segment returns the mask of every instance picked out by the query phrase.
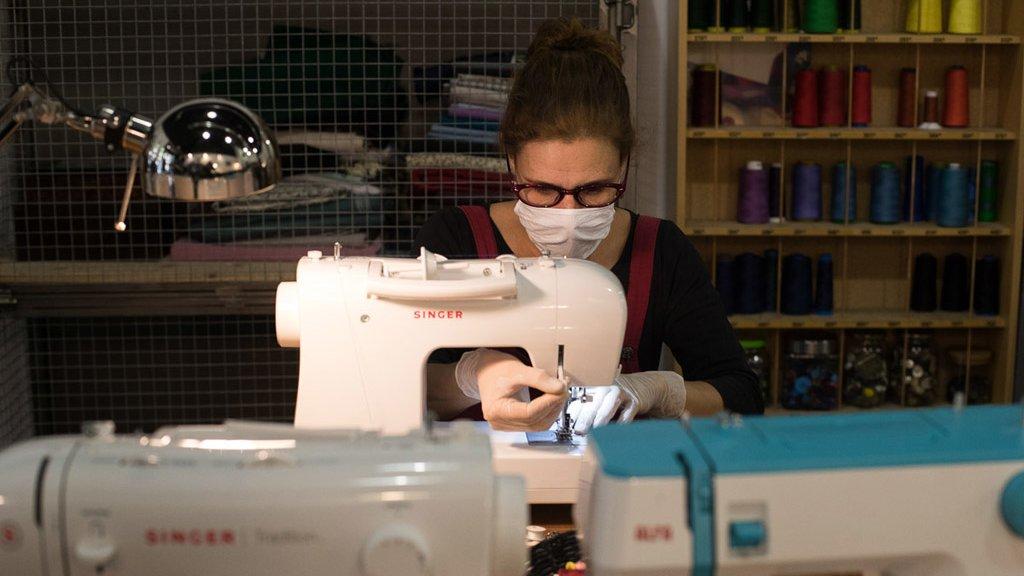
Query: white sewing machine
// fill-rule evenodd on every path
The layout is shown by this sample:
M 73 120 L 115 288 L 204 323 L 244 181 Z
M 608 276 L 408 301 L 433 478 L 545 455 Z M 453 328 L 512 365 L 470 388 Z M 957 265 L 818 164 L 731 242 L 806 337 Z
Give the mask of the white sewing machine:
M 1024 423 L 1020 406 L 984 406 L 959 410 L 948 408 L 792 417 L 646 422 L 608 426 L 593 430 L 586 460 L 583 493 L 575 509 L 577 526 L 583 527 L 589 576 L 687 575 L 728 576 L 879 573 L 885 576 L 1018 576 L 1024 573 Z
M 310 576 L 375 576 L 465 574 L 521 576 L 527 561 L 524 540 L 527 518 L 523 480 L 493 474 L 488 439 L 471 426 L 385 437 L 372 433 L 298 430 L 290 426 L 230 422 L 223 426 L 172 427 L 147 436 L 114 436 L 112 424 L 87 436 L 42 438 L 25 442 L 0 453 L 0 574 L 7 576 L 179 576 L 183 575 Z
M 277 295 L 276 321 L 279 344 L 300 349 L 299 381 L 295 425 L 302 428 L 351 428 L 401 433 L 422 427 L 426 412 L 426 359 L 439 348 L 511 347 L 526 349 L 534 366 L 579 384 L 608 385 L 617 374 L 626 319 L 625 297 L 619 280 L 607 269 L 587 261 L 549 258 L 523 259 L 505 255 L 493 260 L 449 261 L 424 249 L 419 259 L 347 257 L 326 257 L 314 251 L 298 263 L 296 281 L 280 283 Z M 575 502 L 582 450 L 577 439 L 553 445 L 530 445 L 524 433 L 494 433 L 492 437 L 496 471 L 525 476 L 530 502 Z

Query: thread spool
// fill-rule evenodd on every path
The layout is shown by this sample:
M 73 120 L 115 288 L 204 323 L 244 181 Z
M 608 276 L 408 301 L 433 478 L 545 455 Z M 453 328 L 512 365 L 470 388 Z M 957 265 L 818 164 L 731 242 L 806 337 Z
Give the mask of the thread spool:
M 923 155 L 914 157 L 906 156 L 904 169 L 905 177 L 905 189 L 903 199 L 903 221 L 921 222 L 925 220 L 927 215 L 925 192 L 925 163 Z
M 692 107 L 691 126 L 698 127 L 709 127 L 715 125 L 716 115 L 716 91 L 717 71 L 715 65 L 705 64 L 697 67 L 693 73 L 691 100 Z
M 783 6 L 781 8 L 783 11 L 782 25 L 784 30 L 790 33 L 797 32 L 802 25 L 801 7 L 799 2 L 793 0 L 788 2 L 782 2 Z
M 802 221 L 816 221 L 821 219 L 822 213 L 821 180 L 821 165 L 811 162 L 801 162 L 794 165 L 791 216 L 793 220 Z
M 861 29 L 861 0 L 840 0 L 838 8 L 838 18 L 839 32 L 846 33 L 855 33 Z
M 933 163 L 928 166 L 928 170 L 926 186 L 926 202 L 927 220 L 933 222 L 937 222 L 938 204 L 938 199 L 941 194 L 944 170 L 945 172 L 946 163 Z
M 816 127 L 818 123 L 818 75 L 815 70 L 805 69 L 797 72 L 795 79 L 795 91 L 793 107 L 792 123 L 794 127 Z
M 943 281 L 940 300 L 940 307 L 942 311 L 957 312 L 963 312 L 968 310 L 969 304 L 969 285 L 968 262 L 965 255 L 957 253 L 953 253 L 945 256 L 943 268 Z
M 848 166 L 846 162 L 839 162 L 833 168 L 831 204 L 831 220 L 837 223 L 852 222 L 856 221 L 857 206 L 856 177 L 855 167 Z
M 982 8 L 980 0 L 951 0 L 948 24 L 948 32 L 954 34 L 980 34 L 982 30 L 981 15 Z
M 942 125 L 946 127 L 955 128 L 967 127 L 969 123 L 969 92 L 967 70 L 962 66 L 951 66 L 946 72 L 946 85 L 945 102 Z
M 748 15 L 747 4 L 745 0 L 720 0 L 722 15 L 721 21 L 728 31 L 732 33 L 742 33 L 746 31 L 748 26 Z
M 938 92 L 933 90 L 925 91 L 923 106 L 924 120 L 918 127 L 922 129 L 936 130 L 942 128 L 938 121 L 939 115 Z
M 960 164 L 950 163 L 942 173 L 942 180 L 937 201 L 937 209 L 936 222 L 939 226 L 948 227 L 964 227 L 968 225 L 968 207 L 967 172 Z
M 999 315 L 1000 272 L 999 259 L 993 255 L 987 255 L 977 260 L 975 269 L 974 294 L 974 313 L 981 315 Z
M 760 161 L 749 161 L 745 167 L 741 169 L 737 218 L 739 222 L 747 224 L 762 224 L 769 222 L 769 195 L 768 172 L 764 170 L 763 165 Z
M 967 170 L 967 176 L 966 180 L 967 186 L 967 220 L 968 224 L 975 222 L 975 209 L 977 197 L 977 172 L 974 167 L 969 167 Z
M 817 271 L 814 310 L 817 315 L 831 315 L 833 311 L 833 261 L 830 253 L 819 254 Z
M 769 173 L 769 218 L 771 222 L 777 223 L 781 222 L 780 206 L 782 190 L 783 167 L 781 163 L 774 163 L 770 166 Z
M 776 29 L 776 22 L 775 20 L 776 8 L 774 0 L 752 0 L 751 5 L 751 23 L 754 33 L 762 34 L 771 32 Z
M 766 284 L 764 259 L 759 255 L 751 253 L 744 253 L 735 257 L 734 262 L 737 285 L 735 303 L 735 314 L 754 314 L 764 312 L 765 306 Z
M 899 184 L 900 178 L 899 171 L 895 164 L 888 162 L 883 162 L 874 166 L 872 170 L 872 181 L 870 215 L 870 221 L 879 224 L 893 224 L 900 221 L 900 189 Z
M 978 221 L 983 222 L 994 222 L 997 218 L 997 205 L 998 201 L 997 180 L 998 165 L 995 161 L 989 160 L 983 160 L 981 164 Z
M 836 0 L 805 0 L 804 7 L 803 30 L 808 33 L 814 33 L 831 34 L 836 32 L 838 28 L 838 8 Z
M 734 261 L 731 257 L 724 255 L 719 255 L 716 262 L 715 277 L 715 286 L 720 296 L 724 308 L 727 315 L 733 314 L 736 306 L 736 274 Z
M 778 305 L 777 299 L 778 275 L 778 250 L 770 249 L 764 252 L 765 274 L 765 304 L 766 310 L 775 311 Z
M 688 30 L 696 32 L 703 31 L 713 26 L 713 17 L 715 0 L 691 0 L 687 2 L 688 16 Z
M 943 24 L 942 5 L 942 0 L 911 0 L 908 7 L 906 23 L 906 31 L 909 32 L 926 34 L 933 33 L 941 33 Z
M 912 68 L 903 68 L 900 72 L 900 76 L 898 98 L 898 109 L 897 124 L 901 127 L 913 127 L 917 125 L 915 113 L 916 89 L 916 69 Z
M 911 304 L 911 310 L 918 312 L 931 312 L 936 310 L 937 304 L 936 284 L 937 276 L 937 260 L 935 256 L 929 253 L 922 253 L 915 257 L 912 281 Z
M 823 126 L 844 126 L 846 122 L 846 76 L 843 71 L 833 64 L 822 69 L 819 73 L 819 104 L 818 108 L 819 114 L 818 125 Z
M 859 65 L 854 68 L 852 86 L 852 125 L 855 127 L 865 127 L 870 125 L 872 120 L 872 95 L 871 72 L 869 67 L 863 65 Z
M 803 315 L 810 314 L 812 310 L 812 262 L 808 256 L 801 254 L 789 254 L 783 258 L 782 274 L 781 313 L 791 315 Z

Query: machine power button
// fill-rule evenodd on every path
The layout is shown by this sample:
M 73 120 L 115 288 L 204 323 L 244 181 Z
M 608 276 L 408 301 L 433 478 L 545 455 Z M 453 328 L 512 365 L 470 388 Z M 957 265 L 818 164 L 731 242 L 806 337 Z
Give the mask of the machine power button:
M 1024 538 L 1024 472 L 1021 472 L 1012 478 L 1005 486 L 1002 492 L 1000 504 L 1001 513 L 1004 521 L 1012 532 L 1019 538 Z
M 362 551 L 363 576 L 426 576 L 429 572 L 429 563 L 428 548 L 425 540 L 417 529 L 408 525 L 390 525 L 380 529 L 369 538 Z
M 729 524 L 729 533 L 730 547 L 734 549 L 746 549 L 759 548 L 765 544 L 766 538 L 766 529 L 764 523 L 759 520 L 750 520 L 746 521 L 734 521 Z

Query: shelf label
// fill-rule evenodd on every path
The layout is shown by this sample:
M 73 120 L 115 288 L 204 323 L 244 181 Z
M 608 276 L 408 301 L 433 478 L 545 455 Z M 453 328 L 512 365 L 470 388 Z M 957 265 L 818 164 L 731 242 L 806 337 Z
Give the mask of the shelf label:
M 996 327 L 997 323 L 998 322 L 991 320 L 989 320 L 985 323 L 987 327 Z
M 793 230 L 793 234 L 796 236 L 804 235 L 807 231 L 805 229 L 797 228 Z
M 774 230 L 770 228 L 766 228 L 761 231 L 762 236 L 770 236 L 774 235 Z
M 997 132 L 993 134 L 993 138 L 998 140 L 1002 140 L 1007 138 L 1007 134 L 1003 132 Z
M 945 38 L 941 36 L 937 36 L 932 38 L 933 43 L 937 43 L 936 44 L 945 42 Z
M 803 322 L 799 322 L 795 321 L 790 325 L 794 328 L 799 328 L 803 327 L 805 323 Z
M 767 138 L 773 138 L 776 136 L 776 132 L 772 131 L 765 131 L 762 133 L 762 137 Z
M 861 235 L 869 236 L 873 234 L 873 230 L 869 228 L 866 228 L 861 230 Z
M 742 134 L 740 131 L 731 131 L 727 134 L 729 138 L 740 138 Z
M 699 130 L 691 132 L 691 136 L 695 138 L 701 138 L 705 136 L 705 131 Z
M 735 36 L 731 36 L 730 41 L 733 42 L 741 42 L 745 39 L 743 35 L 733 35 Z
M 763 39 L 767 42 L 776 42 L 779 38 L 775 35 L 766 35 Z
M 698 42 L 703 42 L 707 41 L 708 37 L 709 36 L 702 34 L 698 34 L 700 35 L 696 35 L 692 36 L 693 41 Z
M 890 233 L 894 236 L 901 236 L 905 234 L 905 231 L 900 229 L 892 229 Z
M 842 137 L 842 133 L 840 132 L 829 132 L 828 137 L 831 139 L 838 139 Z
M 960 229 L 956 231 L 959 236 L 964 236 L 969 234 L 970 231 L 967 229 Z
M 831 228 L 827 230 L 827 235 L 831 236 L 835 236 L 839 234 L 839 230 L 835 228 Z
M 1000 38 L 1000 42 L 1003 44 L 1013 44 L 1015 39 L 1011 36 L 1005 36 Z
M 964 38 L 964 42 L 967 44 L 973 44 L 978 42 L 978 38 L 973 36 L 969 36 Z
M 873 132 L 863 132 L 862 135 L 864 139 L 872 139 L 876 137 L 876 134 Z
M 867 44 L 868 43 L 875 43 L 879 41 L 879 37 L 877 36 L 871 35 L 873 36 L 867 36 L 865 40 Z
M 912 40 L 912 36 L 899 36 L 898 38 L 898 42 L 901 43 L 910 43 Z
M 966 140 L 970 140 L 975 138 L 975 134 L 972 132 L 966 132 L 962 134 L 962 139 Z
M 835 43 L 842 43 L 846 41 L 846 36 L 841 35 L 837 35 L 832 37 L 832 41 Z
M 807 138 L 810 134 L 807 132 L 795 132 L 795 137 L 799 139 Z
M 770 323 L 765 321 L 761 321 L 757 323 L 757 325 L 758 327 L 763 328 L 767 327 L 771 324 Z
M 929 133 L 929 138 L 932 139 L 938 139 L 942 137 L 942 133 L 933 131 Z
M 932 229 L 928 229 L 926 230 L 925 231 L 925 236 L 933 236 L 937 235 L 938 230 Z
M 929 328 L 931 327 L 933 323 L 930 321 L 922 321 L 919 325 L 923 328 Z
M 811 42 L 813 37 L 810 35 L 802 35 L 798 36 L 798 42 Z
M 906 132 L 894 132 L 893 135 L 894 139 L 904 139 L 908 136 Z
M 952 322 L 951 320 L 951 325 L 955 327 L 962 327 L 964 323 L 962 320 L 953 320 Z
M 901 321 L 896 320 L 898 321 L 888 321 L 888 323 L 887 323 L 889 327 L 898 327 L 901 325 Z
M 837 322 L 835 321 L 826 321 L 824 325 L 825 328 L 833 328 L 837 326 Z
M 692 234 L 695 235 L 704 235 L 705 233 L 705 229 L 701 228 L 696 228 L 692 230 Z
M 864 327 L 868 326 L 869 323 L 866 321 L 856 321 L 855 324 L 856 327 Z
M 994 236 L 998 236 L 1001 235 L 1001 230 L 997 229 L 994 229 L 990 230 L 990 235 Z
M 738 229 L 727 229 L 726 232 L 729 235 L 736 235 L 740 234 L 740 230 Z

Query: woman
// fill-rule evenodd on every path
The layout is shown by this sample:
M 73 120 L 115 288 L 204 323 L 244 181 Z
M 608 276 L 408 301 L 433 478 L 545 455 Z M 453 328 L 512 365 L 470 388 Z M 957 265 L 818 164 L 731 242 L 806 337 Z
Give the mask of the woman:
M 451 208 L 438 213 L 422 227 L 416 245 L 452 258 L 493 258 L 497 253 L 536 258 L 544 249 L 552 255 L 588 259 L 613 271 L 627 291 L 629 316 L 623 353 L 623 373 L 610 388 L 607 383 L 572 383 L 606 387 L 594 389 L 595 399 L 577 417 L 577 432 L 609 421 L 620 408 L 624 420 L 643 413 L 652 417 L 680 417 L 684 409 L 694 415 L 711 414 L 726 409 L 741 413 L 763 413 L 763 403 L 755 375 L 751 372 L 697 251 L 673 222 L 638 216 L 614 205 L 624 191 L 634 136 L 619 46 L 608 33 L 585 29 L 577 20 L 545 22 L 531 44 L 525 64 L 516 77 L 499 133 L 517 200 L 480 207 Z M 560 415 L 566 396 L 565 384 L 503 352 L 480 348 L 449 359 L 449 363 L 428 363 L 428 405 L 442 418 L 451 418 L 480 400 L 484 417 L 498 430 L 543 430 Z M 667 344 L 681 365 L 683 375 L 658 370 L 662 343 Z M 531 387 L 536 397 L 527 402 L 520 393 Z

